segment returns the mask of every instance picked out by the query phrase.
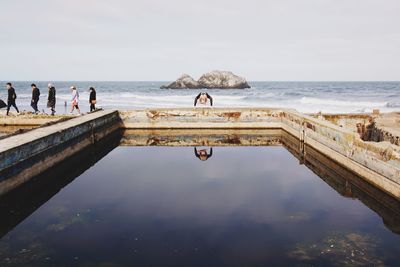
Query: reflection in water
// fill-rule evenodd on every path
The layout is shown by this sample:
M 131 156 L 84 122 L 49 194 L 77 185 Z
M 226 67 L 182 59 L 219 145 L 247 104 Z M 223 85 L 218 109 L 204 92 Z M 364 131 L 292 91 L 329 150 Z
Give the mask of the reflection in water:
M 116 147 L 118 138 L 97 147 L 61 165 L 22 188 L 9 194 L 1 203 L 1 215 L 0 266 L 77 266 L 269 266 L 313 266 L 374 265 L 398 266 L 400 251 L 400 236 L 393 234 L 399 230 L 399 202 L 365 182 L 354 174 L 339 166 L 309 147 L 304 147 L 293 137 L 285 133 L 271 137 L 249 134 L 220 134 L 209 139 L 197 135 L 194 139 L 165 135 L 151 144 L 182 144 L 196 146 L 226 144 L 225 140 L 235 140 L 234 144 L 280 143 L 284 146 L 218 147 L 218 157 L 201 163 L 193 158 L 193 147 Z M 391 231 L 386 230 L 379 215 L 383 218 L 385 224 Z M 147 143 L 143 134 L 139 143 Z M 124 137 L 125 144 L 131 142 Z M 201 154 L 196 147 L 194 153 Z
M 116 131 L 97 143 L 86 149 L 80 153 L 66 160 L 55 167 L 36 177 L 9 193 L 0 198 L 0 238 L 22 221 L 55 195 L 62 189 L 92 166 L 116 147 L 118 146 L 121 136 L 121 131 Z
M 297 158 L 299 159 L 300 163 L 304 164 L 341 195 L 348 198 L 357 199 L 361 201 L 367 206 L 379 214 L 382 218 L 385 225 L 394 233 L 400 234 L 400 201 L 377 188 L 364 180 L 356 174 L 348 170 L 344 167 L 334 162 L 314 149 L 301 143 L 298 139 L 283 131 L 282 136 L 282 145 Z
M 213 153 L 213 149 L 211 146 L 210 151 L 208 154 L 206 149 L 203 149 L 197 150 L 196 146 L 194 149 L 195 156 L 201 160 L 201 161 L 205 161 L 212 157 Z

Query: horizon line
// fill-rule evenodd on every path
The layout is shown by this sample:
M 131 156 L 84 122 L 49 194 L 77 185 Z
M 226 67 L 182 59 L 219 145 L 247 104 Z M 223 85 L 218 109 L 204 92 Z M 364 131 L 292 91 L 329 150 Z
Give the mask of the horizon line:
M 173 82 L 176 80 L 0 80 L 0 83 L 15 82 Z M 400 80 L 248 80 L 248 82 L 400 82 Z

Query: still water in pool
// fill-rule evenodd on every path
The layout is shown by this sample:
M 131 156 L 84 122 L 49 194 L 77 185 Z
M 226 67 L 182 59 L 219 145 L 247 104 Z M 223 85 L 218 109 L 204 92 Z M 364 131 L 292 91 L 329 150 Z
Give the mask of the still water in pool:
M 208 160 L 199 160 L 192 147 L 117 147 L 90 168 L 80 174 L 29 216 L 2 237 L 0 241 L 0 266 L 309 266 L 400 266 L 400 236 L 386 227 L 380 216 L 357 199 L 343 197 L 284 148 L 280 146 L 270 147 L 216 147 Z M 77 169 L 84 160 L 70 163 L 66 168 Z M 38 195 L 43 192 L 36 190 Z

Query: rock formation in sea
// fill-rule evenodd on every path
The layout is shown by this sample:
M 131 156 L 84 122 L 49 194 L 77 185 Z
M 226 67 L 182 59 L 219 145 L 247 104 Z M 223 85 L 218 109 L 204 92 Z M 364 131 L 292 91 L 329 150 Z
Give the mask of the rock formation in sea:
M 183 74 L 182 76 L 177 79 L 177 80 L 166 86 L 161 86 L 162 89 L 177 89 L 188 88 L 195 89 L 200 88 L 199 83 L 193 79 L 190 75 L 186 74 Z
M 165 86 L 161 86 L 162 89 L 198 89 L 202 88 L 209 89 L 241 89 L 250 88 L 250 87 L 246 80 L 242 77 L 236 75 L 231 72 L 227 71 L 212 71 L 202 75 L 198 81 L 196 81 L 190 76 L 186 74 L 183 75 L 171 84 Z

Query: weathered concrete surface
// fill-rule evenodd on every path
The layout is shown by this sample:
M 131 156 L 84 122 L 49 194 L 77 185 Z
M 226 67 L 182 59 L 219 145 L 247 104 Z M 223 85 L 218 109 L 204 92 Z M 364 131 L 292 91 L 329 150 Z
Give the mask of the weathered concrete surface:
M 386 141 L 399 146 L 400 144 L 400 113 L 392 112 L 394 113 L 376 114 L 316 114 L 312 116 L 324 120 L 326 120 L 341 127 L 347 128 L 347 129 L 358 133 L 363 140 L 366 141 L 382 142 Z
M 378 141 L 388 141 L 392 143 L 400 146 L 400 113 L 390 113 L 388 114 L 383 115 L 385 116 L 380 116 L 375 119 L 375 128 L 378 129 L 379 139 Z
M 45 126 L 55 123 L 67 120 L 73 118 L 73 116 L 61 115 L 55 116 L 51 116 L 43 114 L 34 115 L 33 113 L 29 112 L 22 112 L 18 115 L 14 114 L 10 114 L 10 116 L 6 116 L 4 110 L 0 114 L 0 138 L 3 138 L 7 136 L 15 134 L 19 134 L 34 128 Z
M 3 139 L 8 137 L 12 135 L 20 134 L 28 131 L 34 128 L 37 128 L 34 126 L 0 126 L 0 139 Z
M 39 126 L 52 122 L 56 122 L 61 120 L 65 120 L 67 118 L 72 118 L 75 116 L 67 115 L 60 115 L 52 116 L 44 114 L 40 114 L 36 115 L 30 112 L 21 112 L 18 116 L 14 113 L 10 114 L 10 116 L 5 116 L 5 112 L 3 110 L 0 114 L 0 126 Z
M 120 119 L 117 111 L 100 111 L 46 127 L 35 129 L 29 132 L 13 136 L 0 140 L 0 195 L 14 188 L 58 163 L 74 154 L 112 132 L 120 127 Z
M 256 108 L 252 109 L 246 108 L 183 108 L 179 109 L 148 109 L 142 110 L 120 111 L 121 118 L 125 128 L 146 129 L 198 129 L 202 128 L 207 129 L 242 129 L 281 128 L 281 116 L 282 110 L 278 109 Z
M 354 171 L 364 177 L 370 182 L 383 189 L 389 191 L 400 199 L 400 155 L 397 147 L 389 143 L 385 144 L 369 142 L 365 142 L 359 138 L 358 134 L 333 124 L 326 121 L 322 121 L 316 118 L 296 112 L 284 112 L 283 117 L 283 129 L 288 132 L 296 136 L 305 143 L 315 148 L 319 151 Z

